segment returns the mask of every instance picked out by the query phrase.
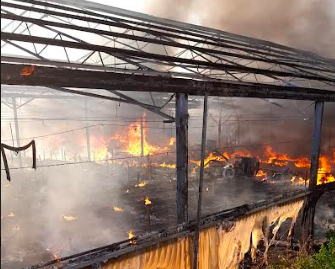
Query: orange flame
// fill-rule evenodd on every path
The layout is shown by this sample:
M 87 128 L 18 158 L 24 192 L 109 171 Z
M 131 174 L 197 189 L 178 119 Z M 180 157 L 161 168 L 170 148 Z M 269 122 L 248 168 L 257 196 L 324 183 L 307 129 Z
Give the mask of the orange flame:
M 164 162 L 163 163 L 159 164 L 161 163 L 153 163 L 150 165 L 157 167 L 161 167 L 173 169 L 176 169 L 176 164 L 168 164 Z
M 58 263 L 60 262 L 60 258 L 58 254 L 54 253 L 49 249 L 48 248 L 45 250 L 49 251 L 52 258 L 54 260 Z
M 114 206 L 113 208 L 115 212 L 123 212 L 123 209 L 120 207 Z
M 299 168 L 310 168 L 310 159 L 305 157 L 301 157 L 303 158 L 299 158 L 295 159 L 295 161 L 294 165 Z
M 216 161 L 223 162 L 227 160 L 222 156 L 220 156 L 211 152 L 209 155 L 204 161 L 205 168 L 209 167 L 209 163 L 213 161 Z M 196 164 L 198 166 L 200 166 L 201 165 L 201 161 L 196 161 L 192 160 L 189 162 Z M 224 154 L 226 154 L 225 152 Z
M 268 160 L 264 161 L 265 163 L 274 164 L 278 166 L 286 166 L 288 163 L 288 161 L 292 161 L 292 159 L 286 154 L 281 154 L 274 152 L 270 146 L 269 146 L 267 147 L 266 148 L 266 153 L 269 157 L 268 156 Z
M 130 240 L 129 243 L 133 245 L 137 243 L 135 241 L 134 238 L 135 236 L 133 231 L 131 229 L 128 233 L 128 239 Z
M 309 180 L 305 181 L 305 179 L 301 177 L 295 176 L 293 176 L 290 181 L 295 185 L 306 185 L 304 184 L 308 185 L 309 184 Z
M 331 164 L 329 160 L 326 156 L 321 156 L 319 159 L 319 166 L 317 178 L 317 185 L 321 185 L 322 184 L 331 182 L 335 182 L 335 180 L 334 176 L 331 172 L 332 166 L 331 168 Z
M 146 196 L 144 202 L 145 206 L 146 204 L 147 206 L 152 204 L 152 200 L 151 202 L 148 196 Z
M 128 233 L 128 239 L 131 239 L 135 237 L 134 233 L 131 229 Z
M 20 75 L 23 76 L 27 77 L 32 75 L 35 70 L 35 66 L 25 66 L 25 68 L 24 66 L 20 72 Z
M 130 154 L 134 156 L 141 156 L 142 152 L 141 141 L 141 120 L 137 120 L 136 123 L 133 124 L 128 127 L 128 131 L 127 135 L 121 137 L 120 135 L 113 135 L 115 136 L 109 138 L 110 142 L 112 140 L 117 140 L 122 143 L 125 148 L 126 148 L 125 151 Z M 147 129 L 145 121 L 143 123 L 143 155 L 146 155 L 153 154 L 160 150 L 161 148 L 151 145 L 147 140 Z
M 134 186 L 136 187 L 140 187 L 140 188 L 144 187 L 149 183 L 146 181 L 141 181 L 143 182 L 139 182 L 139 183 Z
M 259 170 L 256 175 L 256 177 L 266 177 L 267 175 L 267 173 L 262 170 Z
M 172 137 L 171 137 L 169 141 L 169 146 L 173 146 L 175 144 L 176 140 L 176 138 Z
M 118 142 L 124 147 L 126 152 L 134 156 L 141 156 L 142 154 L 141 139 L 142 141 L 141 126 L 141 120 L 137 120 L 136 122 L 128 126 L 127 134 L 122 136 L 117 134 L 109 138 L 109 142 L 113 140 Z M 145 114 L 142 119 L 143 129 L 143 155 L 145 156 L 159 152 L 165 151 L 175 144 L 177 138 L 170 138 L 167 146 L 163 147 L 155 146 L 149 143 L 147 139 L 147 123 L 145 119 Z

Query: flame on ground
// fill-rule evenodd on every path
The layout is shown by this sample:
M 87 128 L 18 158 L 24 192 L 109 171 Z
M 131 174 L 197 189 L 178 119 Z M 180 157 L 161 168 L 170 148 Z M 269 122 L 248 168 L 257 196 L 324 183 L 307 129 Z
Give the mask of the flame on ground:
M 123 209 L 121 207 L 113 206 L 114 211 L 117 212 L 123 212 Z
M 146 204 L 147 206 L 152 204 L 152 200 L 151 202 L 148 196 L 146 196 L 144 202 L 145 206 Z
M 128 233 L 128 239 L 131 239 L 135 237 L 134 233 L 131 229 Z
M 48 248 L 46 249 L 49 253 L 50 252 L 52 259 L 58 262 L 60 261 L 60 257 L 55 253 L 54 253 L 49 249 Z
M 75 217 L 71 215 L 63 215 L 63 219 L 67 221 L 72 221 L 76 220 L 76 217 Z
M 269 157 L 264 163 L 274 164 L 278 166 L 286 166 L 289 162 L 293 162 L 295 167 L 300 168 L 310 168 L 310 159 L 305 157 L 295 158 L 292 157 L 287 154 L 282 154 L 274 152 L 270 146 L 266 147 L 266 152 Z M 334 176 L 332 173 L 331 160 L 326 156 L 320 156 L 319 161 L 319 166 L 317 178 L 317 186 L 325 183 L 334 182 L 335 180 Z M 291 180 L 292 183 L 301 185 L 305 185 L 305 180 L 295 177 L 294 176 Z M 335 152 L 333 152 L 334 163 L 335 161 Z M 306 181 L 309 182 L 309 180 Z
M 155 167 L 161 167 L 165 168 L 176 169 L 176 164 L 168 164 L 164 162 L 162 163 L 152 163 L 151 165 Z
M 139 182 L 139 183 L 134 186 L 136 187 L 140 187 L 141 188 L 145 187 L 148 183 L 148 181 L 143 181 Z
M 176 140 L 176 138 L 172 137 L 171 137 L 169 141 L 169 146 L 173 146 L 175 144 Z
M 128 239 L 130 240 L 129 243 L 135 245 L 133 244 L 137 244 L 136 243 L 134 239 L 135 235 L 133 231 L 131 229 L 128 233 Z
M 227 160 L 222 156 L 219 155 L 212 152 L 209 155 L 204 161 L 205 168 L 209 167 L 209 163 L 213 161 L 217 161 L 222 162 Z M 201 164 L 201 161 L 198 161 L 190 160 L 190 162 L 196 164 L 198 166 L 202 165 Z
M 6 216 L 8 217 L 15 217 L 15 214 L 13 212 L 9 212 L 11 213 Z
M 291 181 L 292 184 L 297 185 L 307 185 L 309 184 L 309 180 L 304 181 L 306 180 L 305 179 L 299 176 L 293 176 L 290 181 Z
M 64 244 L 53 251 L 48 248 L 46 249 L 49 253 L 50 252 L 51 255 L 54 260 L 58 263 L 62 262 L 61 261 L 61 259 L 60 255 L 65 246 L 66 243 L 64 243 Z
M 267 158 L 262 160 L 260 157 L 256 156 L 260 161 L 262 163 L 272 164 L 278 166 L 282 167 L 286 166 L 290 163 L 293 163 L 294 166 L 298 168 L 310 168 L 310 159 L 306 157 L 300 157 L 296 158 L 292 157 L 288 154 L 284 153 L 278 153 L 273 150 L 269 145 L 265 151 Z M 332 156 L 334 159 L 332 162 L 327 156 L 320 156 L 319 161 L 319 166 L 317 178 L 317 183 L 318 185 L 335 181 L 334 173 L 333 175 L 332 170 L 332 163 L 335 163 L 335 151 L 334 151 Z M 229 154 L 225 151 L 221 156 L 211 151 L 209 155 L 205 160 L 205 168 L 209 167 L 209 163 L 213 161 L 226 162 L 225 158 L 230 159 L 234 157 L 250 157 L 254 156 L 250 152 L 246 151 L 239 151 Z M 294 176 L 291 180 L 292 184 L 305 185 L 305 181 L 304 179 Z M 255 177 L 261 178 L 266 177 L 267 173 L 260 169 Z M 191 160 L 190 162 L 200 167 L 201 161 L 197 161 Z M 160 166 L 164 167 L 165 162 Z M 193 169 L 192 173 L 195 173 L 195 169 Z M 310 182 L 308 179 L 306 183 Z
M 266 177 L 267 175 L 267 173 L 265 171 L 261 170 L 259 170 L 256 175 L 256 177 Z

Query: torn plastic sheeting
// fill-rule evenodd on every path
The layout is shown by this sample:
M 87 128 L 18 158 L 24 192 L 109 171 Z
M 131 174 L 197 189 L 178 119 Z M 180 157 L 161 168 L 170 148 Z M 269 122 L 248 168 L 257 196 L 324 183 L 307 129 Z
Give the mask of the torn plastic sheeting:
M 277 232 L 282 223 L 287 219 L 291 219 L 294 223 L 303 204 L 303 199 L 296 202 L 281 206 L 277 206 L 249 216 L 237 220 L 233 226 L 229 231 L 225 230 L 222 225 L 218 228 L 214 227 L 204 229 L 200 232 L 199 251 L 199 269 L 237 269 L 239 264 L 243 259 L 245 254 L 251 250 L 252 256 L 255 256 L 256 250 L 259 242 L 266 237 L 266 231 L 270 226 L 274 226 L 274 232 Z M 166 243 L 162 243 L 144 250 L 122 256 L 115 260 L 111 260 L 101 267 L 107 269 L 192 269 L 191 263 L 193 254 L 193 243 L 192 236 L 188 236 L 172 240 Z

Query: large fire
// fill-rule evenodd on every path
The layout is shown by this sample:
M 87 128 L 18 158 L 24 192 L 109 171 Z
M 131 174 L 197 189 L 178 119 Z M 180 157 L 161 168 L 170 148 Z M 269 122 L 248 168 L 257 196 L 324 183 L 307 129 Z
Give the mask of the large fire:
M 254 155 L 247 151 L 239 151 L 232 153 L 223 152 L 222 155 L 212 152 L 208 156 L 205 160 L 205 168 L 209 167 L 210 162 L 214 161 L 225 162 L 229 159 L 240 156 L 241 157 L 249 157 L 254 156 L 258 158 L 262 164 L 269 164 L 282 167 L 286 166 L 291 162 L 295 168 L 303 168 L 310 169 L 310 159 L 306 157 L 299 157 L 295 158 L 285 153 L 278 153 L 273 150 L 269 145 L 265 150 L 265 159 Z M 335 151 L 334 151 L 332 156 L 334 159 L 332 162 L 327 156 L 320 156 L 319 161 L 319 166 L 317 180 L 318 185 L 335 181 L 334 175 L 332 169 L 332 163 L 335 163 Z M 305 180 L 301 177 L 294 176 L 291 180 L 292 183 L 300 185 L 305 185 Z M 260 169 L 255 177 L 264 178 L 268 176 L 266 172 Z M 197 161 L 191 160 L 190 162 L 200 166 L 201 161 Z M 306 183 L 308 184 L 309 180 L 307 178 Z
M 285 153 L 278 153 L 273 150 L 269 145 L 267 148 L 266 146 L 266 151 L 267 159 L 262 161 L 264 163 L 273 164 L 279 166 L 284 166 L 288 165 L 289 162 L 291 162 L 298 168 L 309 168 L 310 166 L 310 159 L 305 157 L 295 158 L 292 157 Z
M 142 123 L 143 129 L 141 132 L 141 120 L 137 120 L 134 124 L 129 125 L 127 133 L 124 135 L 116 134 L 108 139 L 111 141 L 116 141 L 121 144 L 121 145 L 127 153 L 133 156 L 142 156 L 142 139 L 143 141 L 143 156 L 151 155 L 159 152 L 163 152 L 167 150 L 175 144 L 175 138 L 170 138 L 167 147 L 160 147 L 149 143 L 147 139 L 147 131 L 148 127 L 144 117 L 143 116 Z M 142 136 L 143 133 L 143 138 Z
M 146 156 L 164 152 L 168 150 L 176 143 L 176 139 L 172 137 L 163 147 L 149 143 L 148 141 L 147 134 L 148 126 L 144 115 L 142 119 L 137 120 L 136 122 L 129 125 L 125 134 L 119 133 L 109 138 L 108 143 L 112 141 L 116 142 L 118 147 L 122 148 L 122 151 L 134 156 Z M 273 150 L 272 146 L 267 146 L 262 157 L 255 155 L 248 151 L 237 151 L 232 153 L 225 152 L 221 153 L 214 152 L 210 152 L 208 156 L 205 160 L 205 168 L 209 167 L 211 162 L 226 162 L 230 159 L 237 157 L 257 157 L 261 163 L 284 167 L 288 166 L 290 163 L 293 167 L 310 169 L 310 158 L 304 157 L 293 157 L 286 153 L 279 153 Z M 335 149 L 332 154 L 333 159 L 332 161 L 324 155 L 320 157 L 317 183 L 321 184 L 335 181 L 332 169 L 332 164 L 335 164 Z M 95 159 L 106 159 L 109 155 L 106 143 L 98 139 L 94 139 L 93 144 L 95 144 Z M 157 167 L 176 169 L 176 164 L 170 164 L 165 161 L 161 163 L 157 162 L 151 163 L 150 166 Z M 267 176 L 266 172 L 260 170 L 256 176 L 259 178 L 263 178 Z M 145 181 L 141 181 L 134 187 L 143 187 L 149 182 Z M 200 166 L 201 162 L 200 160 L 190 160 L 190 163 Z M 293 178 L 291 182 L 303 182 L 298 178 Z M 193 168 L 192 173 L 195 173 L 195 168 Z M 137 162 L 132 165 L 139 165 Z M 149 164 L 142 164 L 145 166 Z

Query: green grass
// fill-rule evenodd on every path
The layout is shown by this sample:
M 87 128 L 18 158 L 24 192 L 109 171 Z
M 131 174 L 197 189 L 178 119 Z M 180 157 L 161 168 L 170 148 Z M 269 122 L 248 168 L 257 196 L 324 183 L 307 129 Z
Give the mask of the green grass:
M 318 252 L 310 256 L 304 257 L 299 257 L 292 261 L 287 261 L 281 262 L 275 265 L 271 265 L 267 268 L 272 269 L 335 269 L 335 231 L 329 231 L 327 234 L 328 243 L 322 246 Z

